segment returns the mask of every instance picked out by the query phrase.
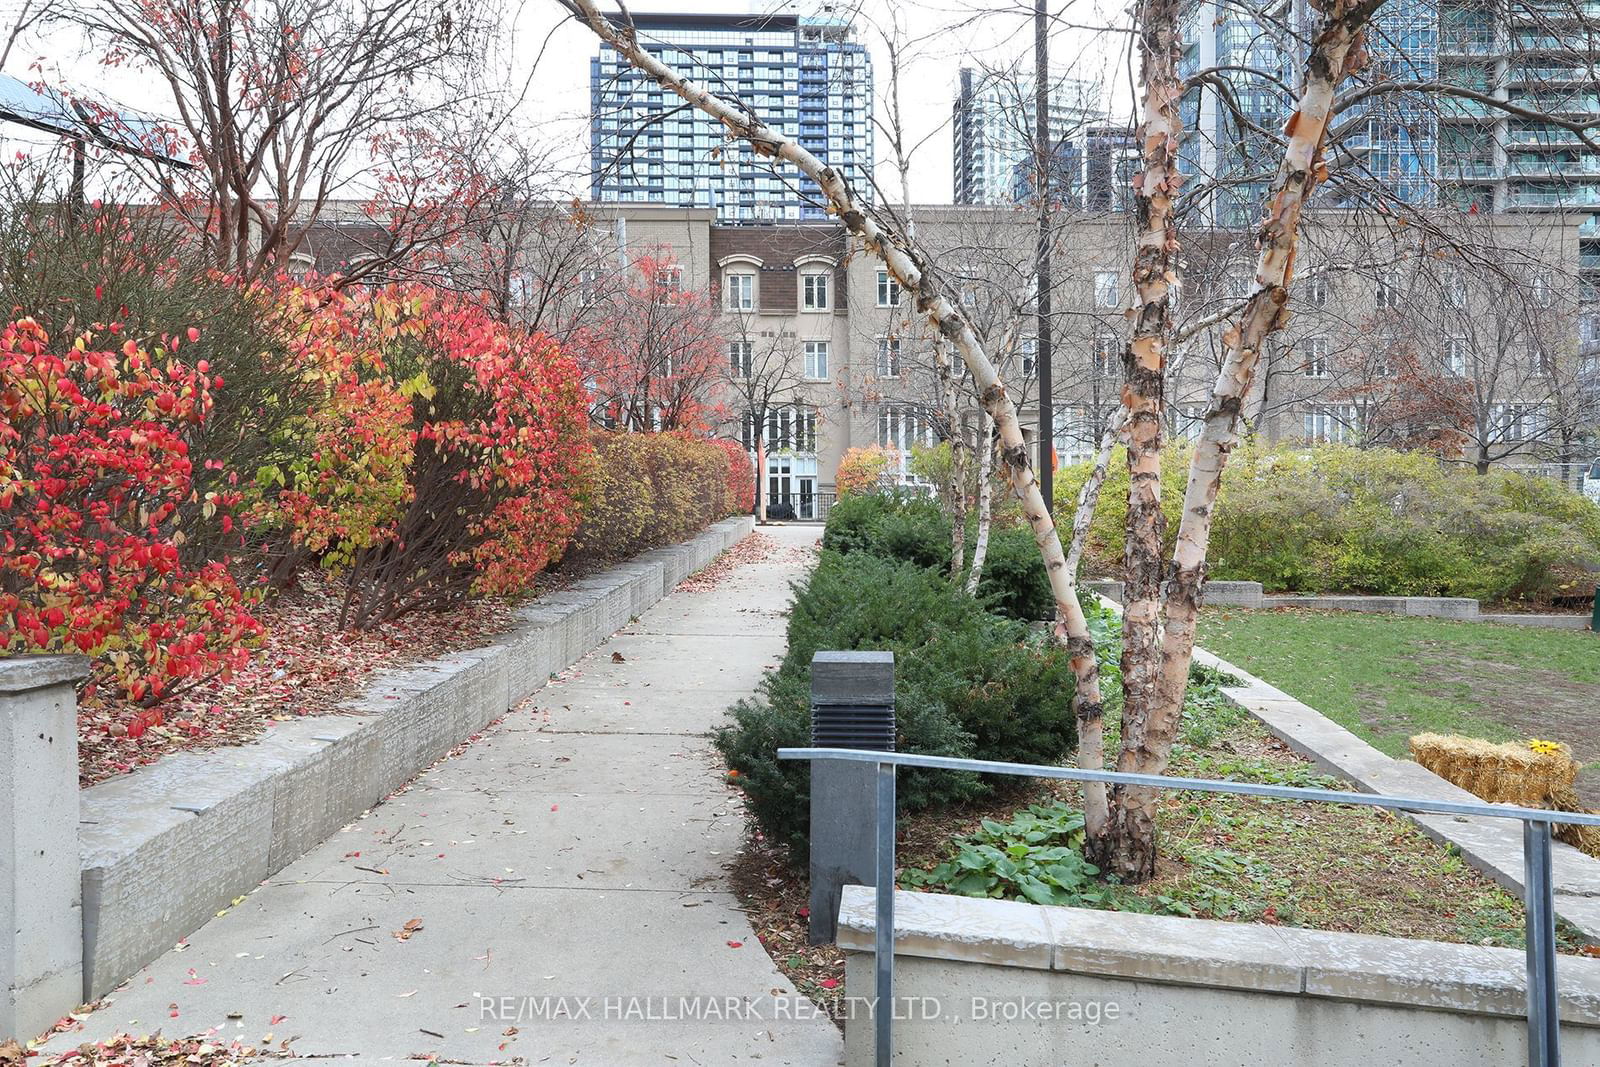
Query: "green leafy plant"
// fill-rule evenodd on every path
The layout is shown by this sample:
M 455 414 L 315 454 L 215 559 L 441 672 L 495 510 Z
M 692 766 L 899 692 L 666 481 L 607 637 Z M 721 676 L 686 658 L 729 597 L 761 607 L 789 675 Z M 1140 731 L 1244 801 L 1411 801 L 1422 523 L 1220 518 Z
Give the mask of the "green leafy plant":
M 978 832 L 956 841 L 952 857 L 930 870 L 908 870 L 901 873 L 901 884 L 976 897 L 1024 899 L 1040 904 L 1067 906 L 1103 906 L 1110 900 L 1111 888 L 1096 879 L 1098 868 L 1083 858 L 1084 814 L 1059 801 L 1051 804 L 1036 804 L 1016 813 L 1009 822 L 984 819 Z

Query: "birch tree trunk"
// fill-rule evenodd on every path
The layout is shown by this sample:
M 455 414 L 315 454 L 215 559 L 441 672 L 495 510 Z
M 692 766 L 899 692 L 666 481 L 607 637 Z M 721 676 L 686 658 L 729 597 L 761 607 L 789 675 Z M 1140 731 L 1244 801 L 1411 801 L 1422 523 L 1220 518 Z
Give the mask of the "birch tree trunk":
M 1166 525 L 1161 506 L 1161 462 L 1167 338 L 1172 329 L 1169 294 L 1177 281 L 1174 266 L 1179 245 L 1173 211 L 1174 199 L 1182 180 L 1178 172 L 1178 146 L 1183 127 L 1179 107 L 1184 85 L 1178 76 L 1180 0 L 1141 0 L 1135 13 L 1141 56 L 1142 116 L 1137 135 L 1141 148 L 1141 169 L 1134 179 L 1137 238 L 1130 275 L 1134 297 L 1130 336 L 1123 355 L 1125 378 L 1122 399 L 1126 412 L 1125 439 L 1129 483 L 1124 550 L 1124 589 L 1121 656 L 1125 725 L 1156 702 L 1161 658 L 1161 593 Z M 1086 853 L 1104 870 L 1113 848 L 1109 824 L 1086 821 Z
M 994 453 L 994 423 L 986 411 L 980 413 L 980 424 L 978 430 L 977 504 L 978 516 L 972 564 L 967 576 L 965 588 L 968 594 L 975 596 L 982 576 L 992 524 L 992 469 Z
M 935 337 L 933 347 L 936 405 L 947 422 L 951 461 L 949 479 L 946 489 L 949 497 L 952 526 L 949 577 L 952 582 L 958 581 L 965 566 L 965 523 L 966 509 L 964 443 L 960 414 L 956 400 L 956 390 L 950 371 L 950 363 L 942 337 Z M 903 174 L 903 190 L 908 194 Z
M 1168 586 L 1165 626 L 1155 701 L 1142 705 L 1126 703 L 1118 771 L 1148 774 L 1165 773 L 1181 713 L 1202 599 L 1213 506 L 1229 454 L 1237 442 L 1239 417 L 1265 340 L 1285 323 L 1301 212 L 1307 197 L 1327 171 L 1321 155 L 1337 84 L 1362 59 L 1361 32 L 1383 0 L 1334 0 L 1322 7 L 1323 21 L 1312 41 L 1297 109 L 1286 125 L 1287 144 L 1258 233 L 1258 262 L 1255 285 L 1237 321 L 1223 334 L 1224 357 L 1190 469 Z M 1155 789 L 1115 789 L 1105 870 L 1127 881 L 1144 881 L 1155 874 Z
M 952 517 L 950 578 L 952 582 L 959 581 L 965 568 L 965 532 L 967 513 L 967 451 L 963 436 L 963 427 L 959 412 L 952 412 L 951 456 L 950 482 L 949 487 L 952 503 Z
M 1126 409 L 1119 407 L 1107 424 L 1100 440 L 1094 464 L 1087 479 L 1079 491 L 1075 505 L 1074 520 L 1066 553 L 1067 566 L 1076 576 L 1078 572 L 1087 537 L 1109 467 L 1110 458 L 1127 418 Z
M 572 7 L 590 28 L 636 68 L 669 91 L 722 123 L 733 136 L 749 143 L 758 156 L 786 160 L 815 182 L 846 229 L 885 264 L 886 269 L 914 298 L 917 309 L 961 355 L 971 373 L 982 406 L 998 427 L 1002 463 L 1041 553 L 1056 603 L 1057 617 L 1053 636 L 1067 652 L 1076 681 L 1073 705 L 1079 721 L 1098 720 L 1103 712 L 1094 644 L 1076 594 L 1075 577 L 1066 568 L 1060 539 L 1042 498 L 1015 407 L 970 322 L 930 276 L 922 251 L 912 242 L 881 223 L 869 207 L 857 200 L 841 175 L 796 142 L 767 125 L 748 108 L 733 105 L 682 76 L 641 47 L 630 25 L 617 26 L 600 13 L 592 0 L 571 0 Z

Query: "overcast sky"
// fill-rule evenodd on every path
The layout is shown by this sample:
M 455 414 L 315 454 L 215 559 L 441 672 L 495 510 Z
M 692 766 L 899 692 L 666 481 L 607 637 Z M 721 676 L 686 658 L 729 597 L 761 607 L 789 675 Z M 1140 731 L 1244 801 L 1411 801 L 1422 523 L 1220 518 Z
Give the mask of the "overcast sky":
M 975 58 L 996 65 L 1022 60 L 1031 71 L 1032 9 L 1009 5 L 1005 0 L 925 0 L 913 3 L 855 0 L 851 11 L 857 36 L 872 52 L 878 117 L 884 118 L 890 64 L 883 33 L 898 16 L 902 33 L 911 43 L 902 78 L 902 106 L 912 151 L 911 196 L 922 203 L 949 202 L 952 194 L 951 108 L 959 67 Z M 563 159 L 571 194 L 587 195 L 589 62 L 599 42 L 586 26 L 573 22 L 556 0 L 526 0 L 506 16 L 513 83 L 528 82 L 519 117 Z M 30 81 L 37 78 L 100 96 L 124 107 L 166 118 L 174 116 L 171 99 L 150 75 L 130 68 L 106 68 L 76 34 L 61 31 L 25 42 L 14 53 L 6 71 Z M 1052 34 L 1052 77 L 1068 74 L 1106 84 L 1106 104 L 1114 115 L 1129 115 L 1127 34 L 1098 33 L 1079 28 L 1126 20 L 1114 0 L 1051 0 L 1051 11 L 1060 24 Z M 776 0 L 642 0 L 629 6 L 635 11 L 745 12 L 769 9 Z M 886 139 L 877 134 L 881 187 L 895 190 Z M 823 0 L 800 0 L 821 10 Z M 43 70 L 30 69 L 36 56 Z

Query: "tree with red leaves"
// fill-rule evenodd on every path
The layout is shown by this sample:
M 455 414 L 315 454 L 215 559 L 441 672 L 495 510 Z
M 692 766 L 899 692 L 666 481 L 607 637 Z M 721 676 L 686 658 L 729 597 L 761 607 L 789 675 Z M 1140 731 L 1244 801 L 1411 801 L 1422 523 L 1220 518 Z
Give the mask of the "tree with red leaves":
M 591 414 L 596 423 L 628 431 L 702 430 L 709 416 L 708 397 L 719 378 L 726 351 L 721 319 L 707 295 L 684 289 L 681 267 L 658 250 L 636 259 L 628 284 L 607 295 L 604 313 L 580 334 L 577 345 L 579 361 L 592 392 Z

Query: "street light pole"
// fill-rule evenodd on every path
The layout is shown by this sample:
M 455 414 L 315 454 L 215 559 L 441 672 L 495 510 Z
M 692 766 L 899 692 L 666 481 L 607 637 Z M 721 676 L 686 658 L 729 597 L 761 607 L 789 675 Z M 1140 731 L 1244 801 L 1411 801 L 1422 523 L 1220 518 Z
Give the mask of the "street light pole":
M 1050 207 L 1052 158 L 1050 139 L 1048 38 L 1047 0 L 1035 0 L 1034 17 L 1035 45 L 1035 134 L 1036 166 L 1035 190 L 1038 206 L 1036 261 L 1036 329 L 1035 352 L 1038 394 L 1038 478 L 1046 512 L 1053 512 L 1053 476 L 1054 472 L 1051 319 Z

